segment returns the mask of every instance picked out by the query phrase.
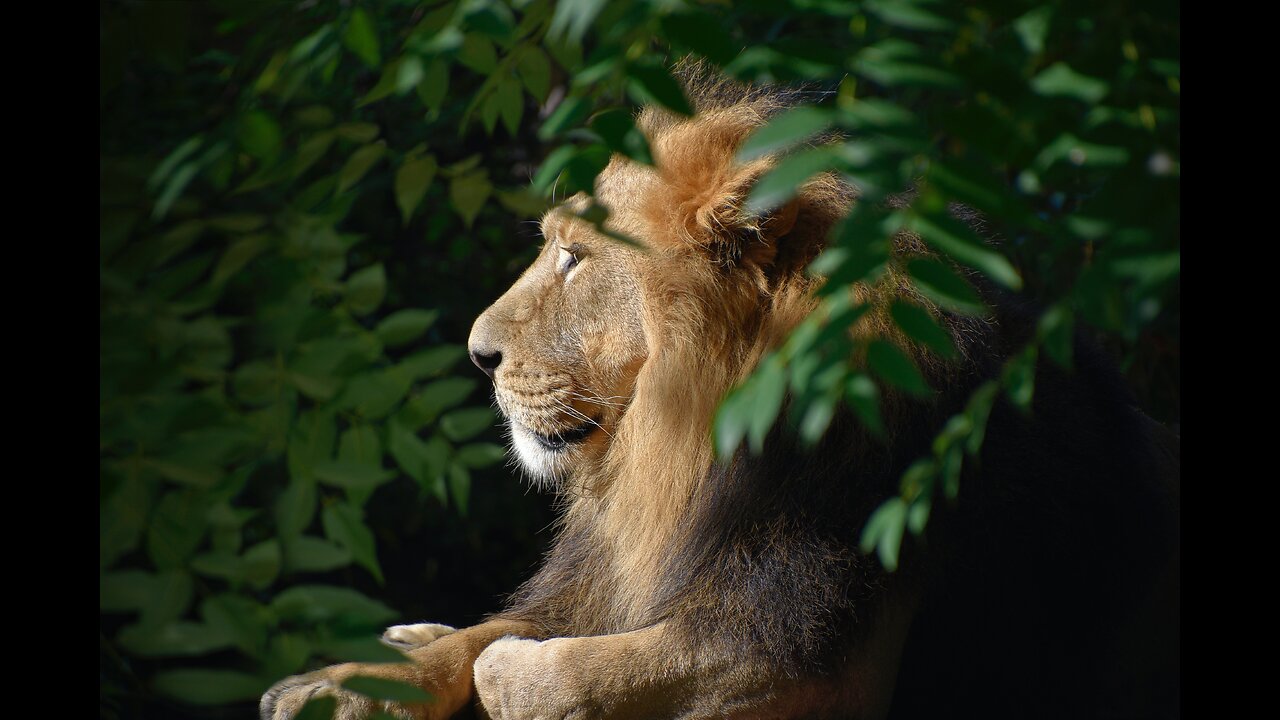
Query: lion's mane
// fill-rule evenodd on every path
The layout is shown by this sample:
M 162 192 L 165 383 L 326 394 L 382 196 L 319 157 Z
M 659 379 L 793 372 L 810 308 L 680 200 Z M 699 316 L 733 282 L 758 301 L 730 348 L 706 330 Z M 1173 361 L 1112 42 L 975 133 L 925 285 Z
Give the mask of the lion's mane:
M 694 70 L 683 73 L 698 115 L 692 120 L 649 109 L 637 118 L 657 160 L 655 171 L 616 158 L 599 180 L 596 197 L 613 210 L 626 205 L 641 222 L 623 229 L 645 240 L 652 258 L 642 281 L 649 352 L 625 415 L 602 461 L 581 471 L 566 502 L 557 540 L 541 570 L 514 595 L 505 614 L 538 624 L 549 637 L 627 632 L 662 620 L 687 629 L 690 642 L 776 668 L 781 678 L 836 671 L 848 647 L 872 626 L 883 603 L 920 601 L 931 636 L 910 644 L 906 663 L 946 688 L 920 707 L 964 696 L 976 672 L 1010 687 L 1009 706 L 1070 683 L 1104 680 L 1084 649 L 1104 646 L 1101 613 L 1124 614 L 1148 568 L 1159 564 L 1177 530 L 1152 467 L 1176 465 L 1176 454 L 1153 459 L 1158 443 L 1105 357 L 1081 342 L 1071 374 L 1046 364 L 1038 371 L 1035 410 L 1029 419 L 1001 401 L 992 413 L 983 454 L 965 470 L 959 505 L 935 512 L 924 546 L 892 577 L 856 549 L 860 526 L 874 507 L 892 494 L 905 467 L 925 454 L 940 424 L 1030 336 L 1033 326 L 1028 311 L 990 292 L 993 316 L 977 319 L 954 317 L 929 306 L 892 267 L 877 285 L 855 291 L 873 307 L 853 331 L 892 340 L 913 355 L 941 394 L 929 404 L 885 397 L 889 442 L 871 438 L 848 412 L 840 411 L 818 447 L 806 450 L 779 424 L 758 457 L 742 451 L 715 462 L 709 429 L 718 402 L 814 308 L 816 281 L 804 271 L 857 194 L 830 174 L 812 180 L 799 192 L 792 225 L 783 237 L 770 237 L 771 216 L 753 217 L 745 209 L 746 192 L 777 158 L 737 164 L 734 156 L 744 138 L 795 100 L 794 93 L 741 86 Z M 930 309 L 951 333 L 962 359 L 945 363 L 900 335 L 887 315 L 889 301 L 904 297 Z M 1160 507 L 1158 523 L 1132 527 L 1130 514 Z M 896 238 L 898 255 L 925 252 L 917 238 Z M 1090 708 L 1100 700 L 1051 695 L 1066 708 Z M 931 665 L 944 653 L 960 653 L 953 667 Z M 1057 672 L 1049 690 L 1024 684 Z

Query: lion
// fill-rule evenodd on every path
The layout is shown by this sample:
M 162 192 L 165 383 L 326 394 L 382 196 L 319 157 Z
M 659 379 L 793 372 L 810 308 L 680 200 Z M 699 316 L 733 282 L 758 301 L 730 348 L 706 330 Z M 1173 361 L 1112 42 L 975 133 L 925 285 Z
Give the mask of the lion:
M 505 610 L 472 627 L 396 626 L 383 639 L 406 650 L 411 664 L 339 665 L 282 681 L 262 698 L 263 720 L 292 718 L 310 697 L 333 696 L 343 720 L 380 710 L 402 718 L 440 719 L 472 707 L 491 718 L 857 718 L 950 716 L 1081 717 L 1177 714 L 1177 616 L 1148 611 L 1177 596 L 1177 442 L 1139 412 L 1104 355 L 1079 341 L 1072 373 L 1042 362 L 1030 416 L 999 400 L 990 416 L 983 452 L 965 471 L 956 507 L 937 510 L 922 545 L 909 547 L 901 569 L 891 574 L 857 548 L 858 530 L 945 421 L 1035 330 L 1028 311 L 989 292 L 991 317 L 960 318 L 930 304 L 892 267 L 875 286 L 856 286 L 853 294 L 872 307 L 850 332 L 889 339 L 911 354 L 939 392 L 929 403 L 885 396 L 886 438 L 875 437 L 846 410 L 839 411 L 818 446 L 806 449 L 780 421 L 756 455 L 744 449 L 717 460 L 710 430 L 718 403 L 814 309 L 820 280 L 805 272 L 858 193 L 832 174 L 811 179 L 785 206 L 763 215 L 749 212 L 745 195 L 778 158 L 736 162 L 742 140 L 789 104 L 787 92 L 693 74 L 684 80 L 697 113 L 690 119 L 647 107 L 636 118 L 653 151 L 653 167 L 615 156 L 598 178 L 593 199 L 609 211 L 604 229 L 637 239 L 639 248 L 616 242 L 581 217 L 593 201 L 580 193 L 542 218 L 543 251 L 511 288 L 475 321 L 468 344 L 472 360 L 492 381 L 515 456 L 530 481 L 558 493 L 563 505 L 554 544 L 538 572 L 511 597 Z M 960 359 L 947 362 L 898 334 L 886 308 L 904 298 L 933 314 L 953 337 Z M 425 704 L 378 702 L 344 690 L 340 683 L 357 674 L 411 683 L 432 694 Z M 894 244 L 898 258 L 927 252 L 918 238 L 902 234 Z

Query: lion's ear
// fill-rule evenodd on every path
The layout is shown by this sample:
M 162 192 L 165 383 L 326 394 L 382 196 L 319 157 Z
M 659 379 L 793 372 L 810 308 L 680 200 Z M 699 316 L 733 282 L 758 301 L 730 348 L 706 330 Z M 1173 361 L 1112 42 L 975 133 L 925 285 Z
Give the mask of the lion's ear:
M 706 188 L 702 194 L 703 203 L 693 207 L 691 212 L 681 223 L 695 244 L 705 247 L 718 262 L 729 264 L 748 262 L 764 268 L 772 263 L 778 251 L 778 245 L 794 228 L 800 213 L 801 202 L 798 197 L 763 214 L 749 210 L 747 199 L 749 192 L 762 173 L 758 166 L 741 171 L 718 188 Z
M 749 261 L 766 267 L 777 253 L 777 243 L 795 228 L 801 204 L 797 199 L 762 215 L 748 208 L 748 195 L 760 178 L 776 164 L 776 158 L 761 158 L 740 164 L 734 155 L 753 125 L 736 116 L 718 115 L 709 118 L 670 126 L 650 142 L 660 181 L 652 186 L 641 204 L 657 238 L 689 244 L 706 252 L 719 263 L 732 264 Z
M 773 210 L 758 216 L 743 219 L 730 241 L 736 244 L 736 248 L 729 249 L 731 256 L 761 267 L 766 267 L 772 264 L 777 254 L 778 244 L 794 229 L 800 210 L 800 203 L 798 197 Z
M 789 234 L 795 226 L 799 216 L 801 203 L 797 196 L 783 205 L 765 214 L 759 221 L 759 233 L 762 240 L 770 244 L 774 244 Z

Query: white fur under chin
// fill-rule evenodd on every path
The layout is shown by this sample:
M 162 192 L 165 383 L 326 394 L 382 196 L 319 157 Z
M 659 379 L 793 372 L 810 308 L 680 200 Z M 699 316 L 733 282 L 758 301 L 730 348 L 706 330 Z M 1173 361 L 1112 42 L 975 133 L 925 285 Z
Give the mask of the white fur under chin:
M 571 452 L 568 448 L 558 451 L 549 450 L 536 439 L 532 432 L 513 421 L 509 421 L 512 443 L 521 465 L 533 480 L 540 483 L 554 481 L 563 475 L 568 465 L 568 456 Z

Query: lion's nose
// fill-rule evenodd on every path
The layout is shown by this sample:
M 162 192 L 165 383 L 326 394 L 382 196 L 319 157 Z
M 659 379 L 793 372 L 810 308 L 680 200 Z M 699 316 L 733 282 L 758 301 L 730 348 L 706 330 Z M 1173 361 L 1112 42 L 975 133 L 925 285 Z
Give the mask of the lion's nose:
M 502 360 L 502 356 L 501 352 L 495 351 L 489 351 L 489 349 L 472 346 L 469 350 L 470 357 L 473 363 L 492 379 Z

